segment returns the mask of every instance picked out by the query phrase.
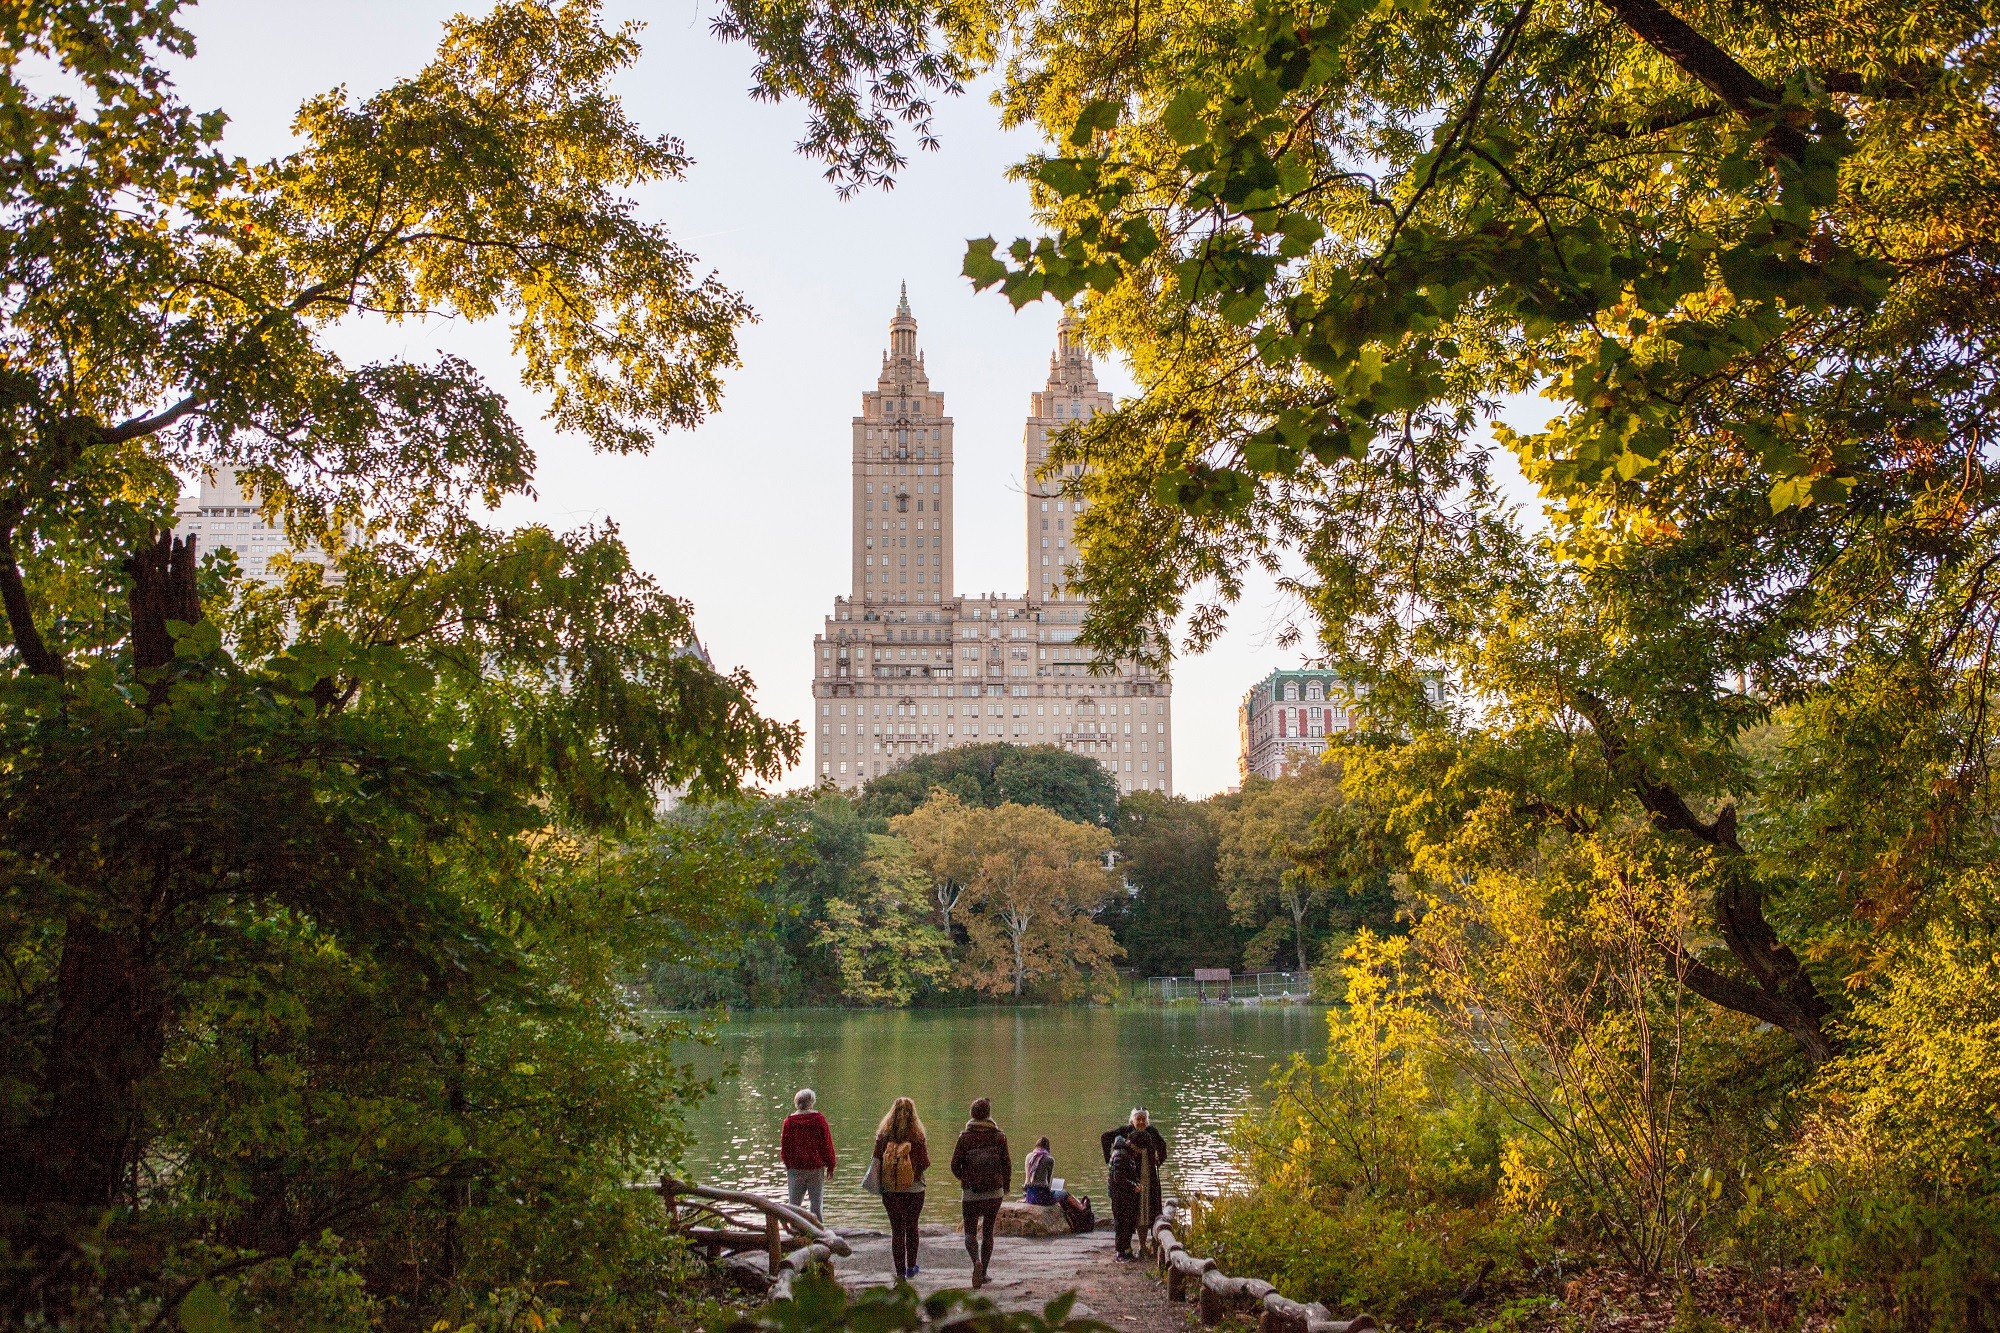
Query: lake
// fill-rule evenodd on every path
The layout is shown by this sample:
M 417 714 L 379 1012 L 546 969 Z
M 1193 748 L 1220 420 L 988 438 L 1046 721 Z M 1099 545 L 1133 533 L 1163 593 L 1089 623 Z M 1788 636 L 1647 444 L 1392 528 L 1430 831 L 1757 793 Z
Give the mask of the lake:
M 1326 1042 L 1325 1010 L 1313 1006 L 1216 1006 L 1122 1009 L 1075 1007 L 893 1011 L 788 1011 L 741 1014 L 722 1023 L 716 1047 L 695 1049 L 687 1058 L 717 1081 L 717 1092 L 688 1117 L 696 1141 L 682 1167 L 694 1181 L 784 1196 L 783 1169 L 777 1158 L 779 1128 L 798 1087 L 813 1087 L 832 1125 L 840 1166 L 826 1191 L 826 1215 L 836 1225 L 881 1227 L 881 1202 L 860 1189 L 876 1125 L 895 1095 L 913 1096 L 930 1136 L 934 1158 L 927 1221 L 955 1219 L 955 1186 L 945 1164 L 973 1097 L 989 1096 L 1019 1164 L 1040 1134 L 1050 1136 L 1060 1176 L 1107 1215 L 1098 1135 L 1124 1120 L 1133 1105 L 1146 1105 L 1169 1140 L 1168 1186 L 1201 1192 L 1226 1186 L 1233 1177 L 1224 1137 L 1243 1110 L 1267 1100 L 1270 1074 L 1297 1053 L 1322 1059 Z

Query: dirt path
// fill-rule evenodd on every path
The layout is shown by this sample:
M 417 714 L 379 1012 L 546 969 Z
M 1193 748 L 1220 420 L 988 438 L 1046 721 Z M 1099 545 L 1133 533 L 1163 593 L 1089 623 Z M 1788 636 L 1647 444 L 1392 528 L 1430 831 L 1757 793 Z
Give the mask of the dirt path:
M 1149 1265 L 1116 1263 L 1109 1229 L 1087 1234 L 1044 1239 L 997 1237 L 988 1282 L 981 1292 L 1006 1310 L 1037 1310 L 1065 1291 L 1076 1289 L 1080 1299 L 1074 1313 L 1135 1333 L 1184 1333 L 1195 1323 L 1191 1306 L 1173 1306 L 1166 1300 L 1165 1287 Z M 941 1226 L 922 1227 L 916 1285 L 924 1295 L 945 1288 L 969 1288 L 972 1268 L 958 1229 Z M 835 1265 L 842 1283 L 851 1289 L 892 1284 L 893 1269 L 886 1232 L 842 1232 L 855 1252 Z

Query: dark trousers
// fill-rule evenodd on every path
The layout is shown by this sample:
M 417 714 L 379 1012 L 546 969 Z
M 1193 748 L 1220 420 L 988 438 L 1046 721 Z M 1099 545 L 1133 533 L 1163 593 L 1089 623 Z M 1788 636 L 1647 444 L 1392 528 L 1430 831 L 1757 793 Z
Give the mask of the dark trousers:
M 1107 1186 L 1114 1219 L 1116 1252 L 1129 1255 L 1131 1243 L 1139 1224 L 1140 1194 L 1136 1187 L 1114 1183 Z
M 979 1201 L 963 1201 L 962 1208 L 965 1243 L 968 1253 L 977 1264 L 984 1265 L 990 1260 L 993 1248 L 995 1227 L 1003 1199 L 992 1199 Z
M 886 1192 L 881 1196 L 891 1224 L 892 1257 L 896 1275 L 901 1278 L 917 1266 L 919 1236 L 918 1225 L 926 1194 L 918 1192 Z

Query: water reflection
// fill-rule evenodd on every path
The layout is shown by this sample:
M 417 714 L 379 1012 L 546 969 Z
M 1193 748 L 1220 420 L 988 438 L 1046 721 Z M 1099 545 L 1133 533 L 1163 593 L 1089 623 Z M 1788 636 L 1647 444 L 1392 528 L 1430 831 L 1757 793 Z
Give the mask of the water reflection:
M 784 1174 L 777 1158 L 778 1128 L 798 1086 L 813 1086 L 832 1124 L 841 1167 L 827 1189 L 826 1212 L 837 1224 L 879 1226 L 880 1204 L 858 1188 L 877 1122 L 895 1095 L 912 1095 L 934 1141 L 933 1208 L 957 1199 L 943 1162 L 974 1096 L 989 1096 L 1019 1162 L 1039 1134 L 1050 1136 L 1060 1175 L 1104 1205 L 1098 1136 L 1138 1104 L 1150 1108 L 1172 1144 L 1167 1177 L 1176 1188 L 1214 1189 L 1231 1179 L 1223 1136 L 1242 1111 L 1262 1095 L 1271 1071 L 1299 1051 L 1316 1058 L 1326 1043 L 1323 1010 L 1296 1006 L 1123 1010 L 1068 1008 L 766 1013 L 736 1016 L 721 1027 L 719 1044 L 689 1056 L 701 1072 L 718 1076 L 718 1092 L 689 1117 L 697 1141 L 683 1166 L 687 1174 L 703 1182 L 781 1194 Z

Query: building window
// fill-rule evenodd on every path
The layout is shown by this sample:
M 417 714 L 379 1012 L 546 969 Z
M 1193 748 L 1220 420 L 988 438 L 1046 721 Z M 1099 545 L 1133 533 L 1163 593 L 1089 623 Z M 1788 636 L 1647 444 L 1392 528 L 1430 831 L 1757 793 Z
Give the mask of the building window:
M 1296 701 L 1299 697 L 1297 682 L 1287 682 L 1284 688 L 1283 698 L 1287 701 Z

